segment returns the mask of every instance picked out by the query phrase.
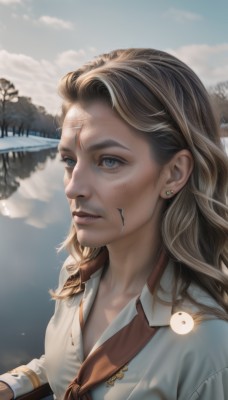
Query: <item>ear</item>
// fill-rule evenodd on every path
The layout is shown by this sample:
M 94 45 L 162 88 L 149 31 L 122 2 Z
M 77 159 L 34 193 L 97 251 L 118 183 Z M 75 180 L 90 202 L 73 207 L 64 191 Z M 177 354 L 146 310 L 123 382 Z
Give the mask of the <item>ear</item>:
M 171 160 L 164 166 L 164 179 L 165 177 L 163 188 L 160 194 L 161 197 L 167 199 L 173 197 L 177 193 L 184 187 L 188 180 L 192 172 L 194 163 L 192 155 L 190 151 L 184 149 L 175 154 Z

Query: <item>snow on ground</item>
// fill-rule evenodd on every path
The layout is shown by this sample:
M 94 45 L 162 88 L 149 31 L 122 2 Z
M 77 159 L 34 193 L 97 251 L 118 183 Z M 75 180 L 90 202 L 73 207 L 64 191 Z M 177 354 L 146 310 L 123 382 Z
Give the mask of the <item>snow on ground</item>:
M 34 151 L 49 148 L 57 147 L 60 140 L 56 139 L 52 139 L 35 136 L 28 136 L 30 137 L 23 136 L 19 137 L 17 136 L 13 136 L 10 132 L 8 137 L 0 138 L 0 153 L 2 153 L 10 151 Z
M 30 137 L 21 136 L 23 137 L 13 136 L 10 132 L 8 137 L 0 138 L 0 153 L 2 153 L 10 151 L 24 151 L 22 150 L 30 151 L 34 151 L 42 149 L 50 148 L 59 146 L 58 145 L 59 141 L 58 139 L 52 139 L 35 136 L 28 136 Z M 228 137 L 226 137 L 222 139 L 223 143 L 224 143 L 227 154 L 228 154 Z

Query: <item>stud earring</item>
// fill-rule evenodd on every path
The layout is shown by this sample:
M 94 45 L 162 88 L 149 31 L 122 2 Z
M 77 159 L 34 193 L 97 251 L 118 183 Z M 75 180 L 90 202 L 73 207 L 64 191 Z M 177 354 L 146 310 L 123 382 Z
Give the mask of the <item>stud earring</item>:
M 166 196 L 169 196 L 173 194 L 174 193 L 173 190 L 168 190 L 165 192 Z

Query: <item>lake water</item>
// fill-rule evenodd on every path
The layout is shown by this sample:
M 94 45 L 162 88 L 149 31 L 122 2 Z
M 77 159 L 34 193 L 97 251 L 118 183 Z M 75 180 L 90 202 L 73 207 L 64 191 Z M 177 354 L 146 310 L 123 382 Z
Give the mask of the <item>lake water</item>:
M 43 353 L 43 348 L 45 329 L 54 308 L 54 302 L 49 298 L 48 289 L 57 287 L 59 271 L 66 254 L 62 253 L 57 254 L 56 248 L 67 234 L 70 223 L 70 215 L 63 188 L 63 168 L 56 149 L 33 152 L 27 152 L 0 154 L 0 373 L 7 371 L 18 365 L 25 364 L 33 358 L 38 357 Z

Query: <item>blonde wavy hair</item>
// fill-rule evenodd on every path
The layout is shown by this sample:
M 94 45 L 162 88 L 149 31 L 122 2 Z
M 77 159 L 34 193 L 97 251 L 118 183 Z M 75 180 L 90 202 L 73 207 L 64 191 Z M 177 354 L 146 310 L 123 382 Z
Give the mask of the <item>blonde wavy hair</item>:
M 162 165 L 168 162 L 174 154 L 182 149 L 188 149 L 194 158 L 194 168 L 190 178 L 185 186 L 168 204 L 162 220 L 162 236 L 164 245 L 176 265 L 176 275 L 182 279 L 182 292 L 186 297 L 189 284 L 194 281 L 211 295 L 227 313 L 228 277 L 224 271 L 228 266 L 228 225 L 227 221 L 228 211 L 227 203 L 228 181 L 228 161 L 219 136 L 219 128 L 206 90 L 196 74 L 185 64 L 171 55 L 154 49 L 135 49 L 117 50 L 100 56 L 73 72 L 68 73 L 60 82 L 59 90 L 64 100 L 63 108 L 65 113 L 71 104 L 80 101 L 104 100 L 117 112 L 120 118 L 146 136 L 158 163 Z M 101 249 L 84 247 L 79 245 L 74 225 L 72 225 L 70 232 L 63 245 L 77 261 L 70 266 L 72 275 L 78 265 L 97 256 Z M 71 297 L 75 292 L 77 278 L 69 286 L 60 293 L 60 298 Z M 224 319 L 228 319 L 224 311 L 201 306 L 202 313 L 209 311 Z

